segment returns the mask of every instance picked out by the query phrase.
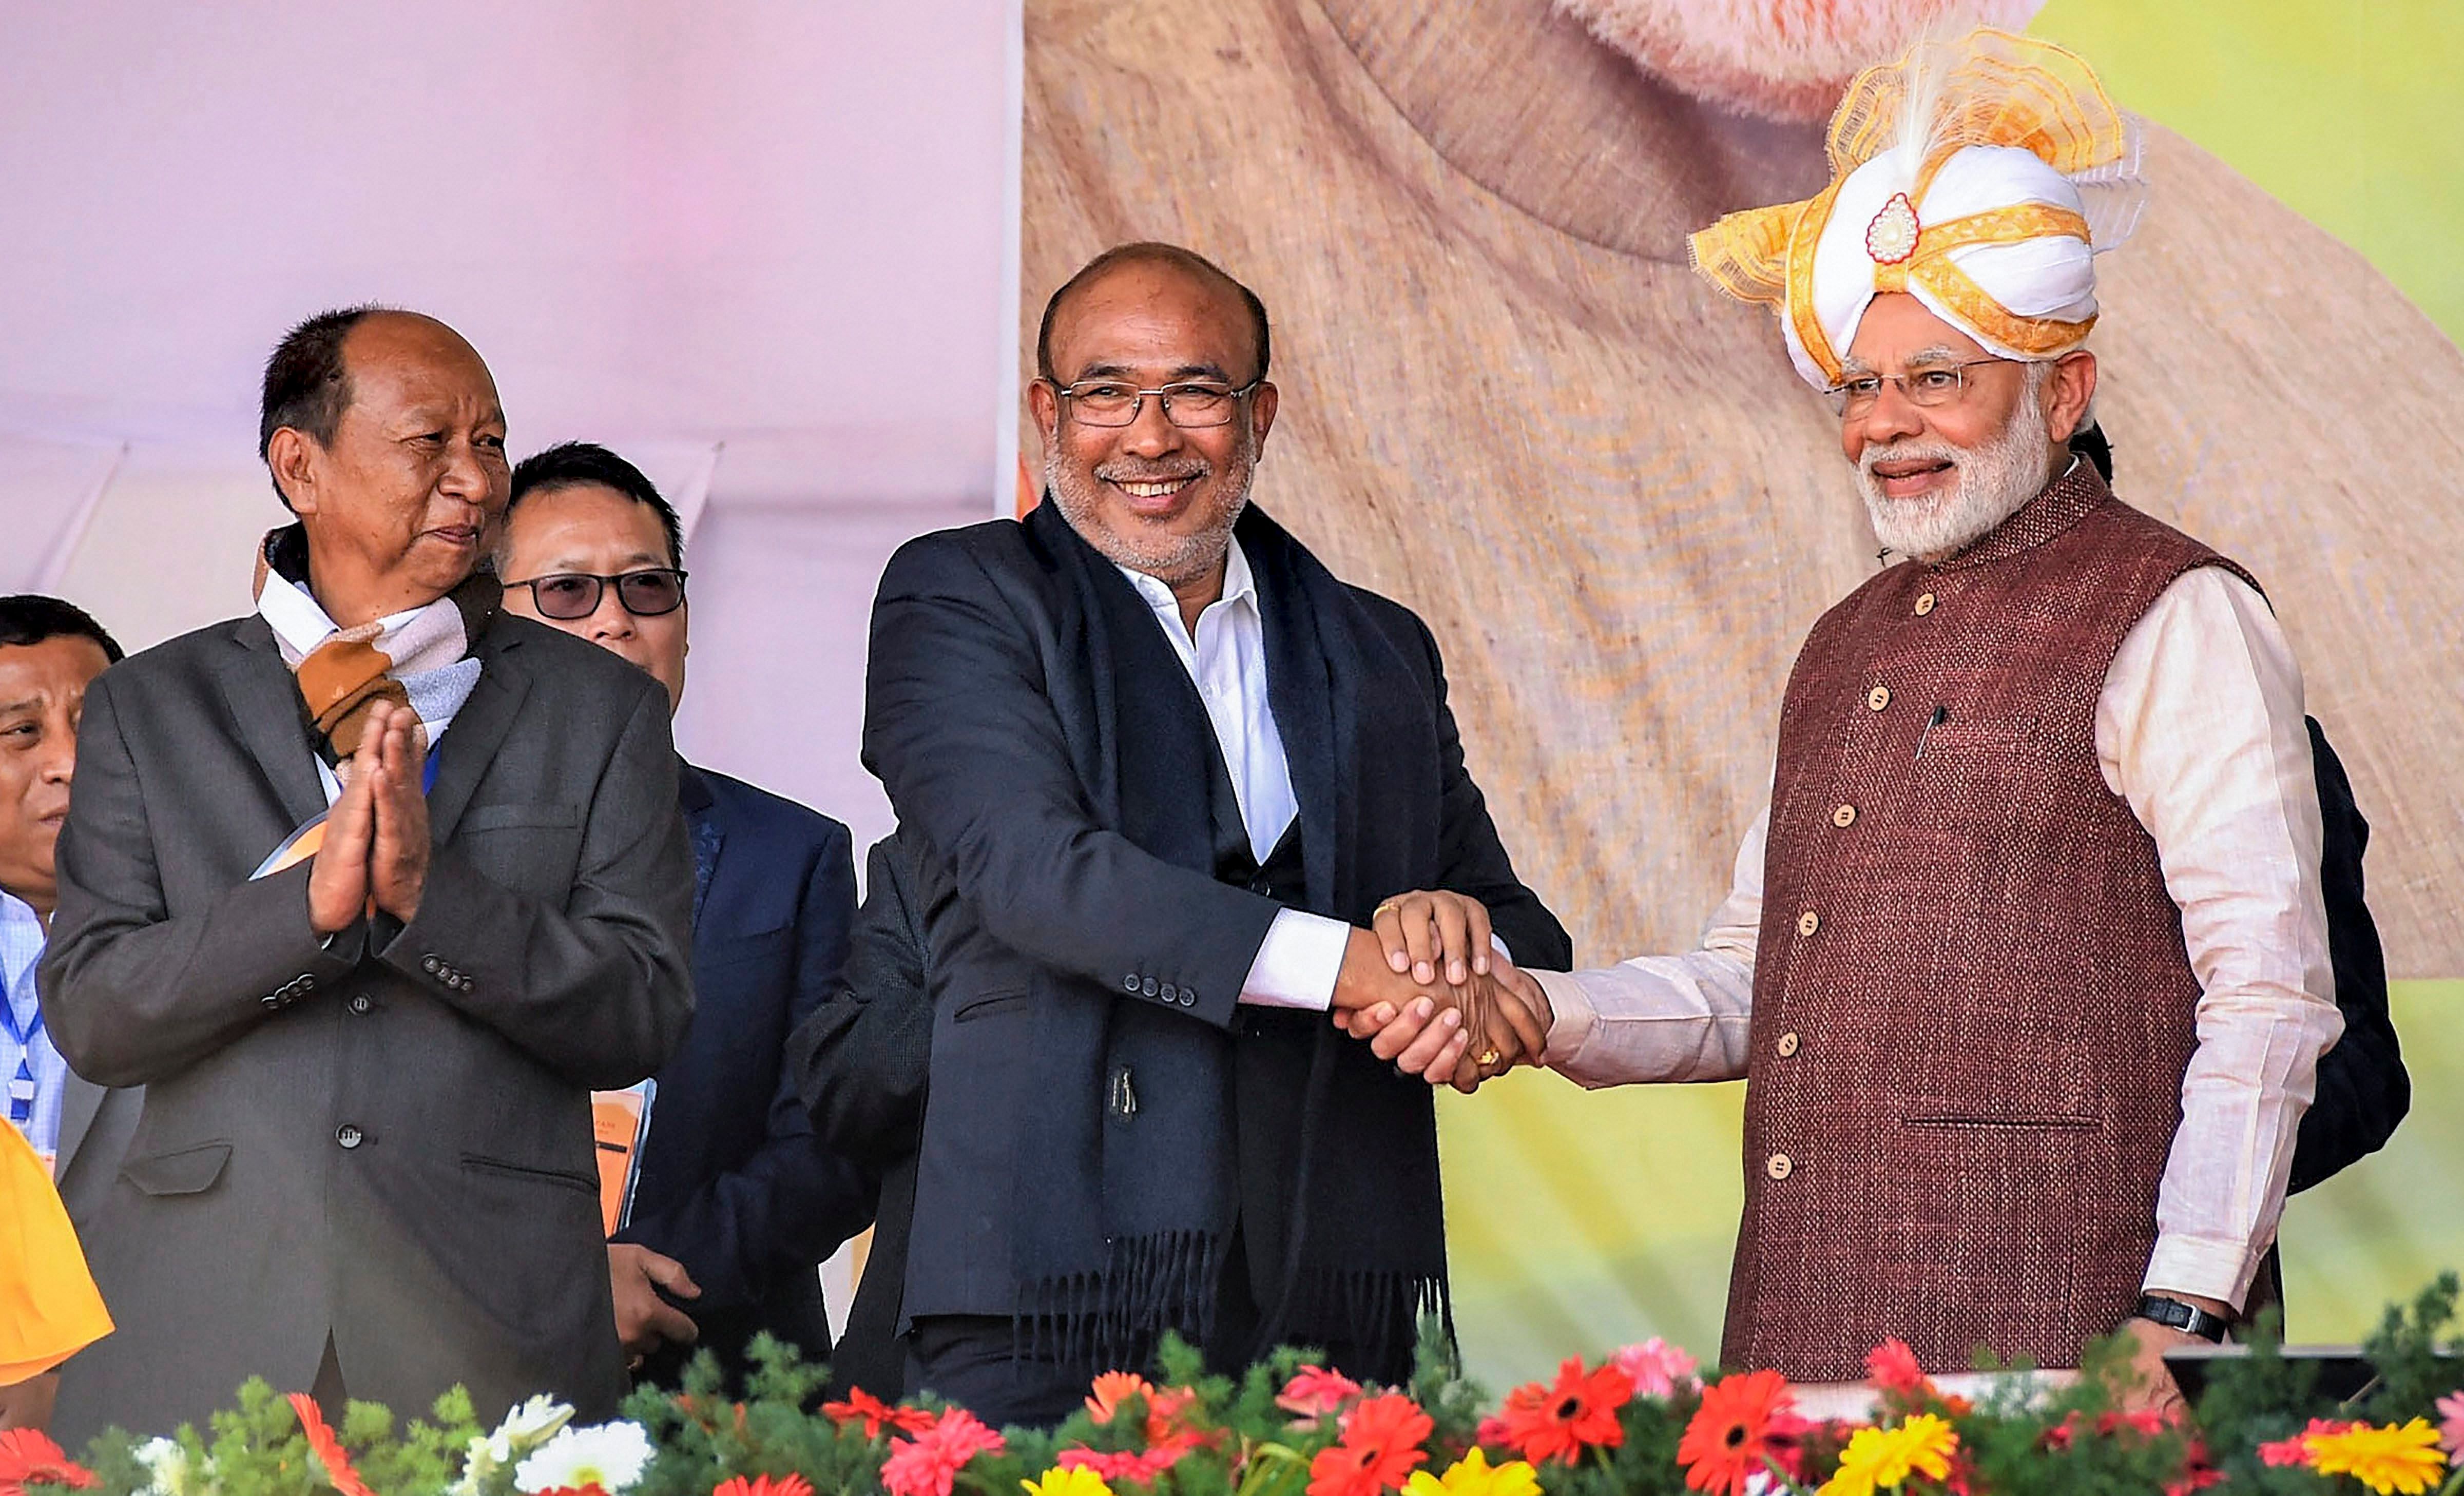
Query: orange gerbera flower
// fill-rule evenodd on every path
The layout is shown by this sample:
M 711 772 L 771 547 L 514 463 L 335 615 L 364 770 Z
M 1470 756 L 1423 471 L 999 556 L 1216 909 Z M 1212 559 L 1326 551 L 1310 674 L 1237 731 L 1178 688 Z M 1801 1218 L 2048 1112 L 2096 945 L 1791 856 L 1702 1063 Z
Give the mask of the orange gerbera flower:
M 1570 1462 L 1588 1447 L 1615 1447 L 1622 1442 L 1623 1431 L 1617 1411 L 1632 1399 L 1634 1385 L 1630 1374 L 1613 1362 L 1586 1375 L 1580 1356 L 1564 1360 L 1554 1385 L 1529 1384 L 1508 1395 L 1502 1409 L 1507 1438 L 1534 1465 L 1554 1458 Z
M 1344 1419 L 1339 1442 L 1319 1452 L 1312 1460 L 1307 1496 L 1374 1496 L 1404 1486 L 1414 1468 L 1429 1458 L 1420 1446 L 1434 1430 L 1434 1420 L 1411 1399 L 1398 1394 L 1385 1394 L 1360 1401 Z
M 739 1474 L 716 1484 L 711 1496 L 813 1496 L 813 1486 L 801 1473 L 790 1473 L 782 1477 L 775 1478 L 765 1474 L 749 1479 Z
M 1089 1396 L 1085 1399 L 1086 1408 L 1098 1423 L 1108 1424 L 1115 1418 L 1123 1405 L 1133 1397 L 1144 1397 L 1153 1405 L 1155 1389 L 1144 1377 L 1133 1373 L 1114 1371 L 1102 1374 L 1093 1380 Z
M 1690 1489 L 1740 1496 L 1751 1476 L 1766 1473 L 1774 1461 L 1786 1468 L 1804 1424 L 1792 1414 L 1793 1396 L 1785 1376 L 1769 1370 L 1727 1377 L 1705 1389 L 1702 1403 L 1681 1438 L 1677 1457 Z
M 326 1424 L 314 1398 L 309 1394 L 294 1393 L 287 1397 L 298 1418 L 310 1447 L 325 1473 L 327 1481 L 342 1496 L 374 1496 L 353 1466 L 341 1442 Z
M 28 1427 L 0 1431 L 0 1496 L 23 1496 L 29 1483 L 80 1489 L 94 1486 L 97 1479 L 91 1472 L 70 1461 L 63 1449 L 44 1433 Z

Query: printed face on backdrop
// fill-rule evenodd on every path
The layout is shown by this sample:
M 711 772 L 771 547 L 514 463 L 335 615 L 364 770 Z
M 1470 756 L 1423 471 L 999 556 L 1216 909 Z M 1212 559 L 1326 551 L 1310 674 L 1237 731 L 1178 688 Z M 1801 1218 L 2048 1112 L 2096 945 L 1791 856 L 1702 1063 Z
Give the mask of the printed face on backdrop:
M 1669 84 L 1698 99 L 1770 120 L 1801 123 L 1827 120 L 1849 80 L 1864 67 L 1895 57 L 1929 28 L 1976 24 L 2024 31 L 2043 0 L 1818 0 L 1813 4 L 1774 4 L 1768 0 L 1555 0 L 1560 9 L 1583 21 L 1595 36 Z
M 1848 372 L 1921 378 L 1956 368 L 1960 388 L 1941 405 L 1920 406 L 1901 385 L 1886 380 L 1867 407 L 1849 406 L 1841 419 L 1842 451 L 1852 464 L 1878 540 L 1895 554 L 1930 560 L 1946 557 L 1982 538 L 2040 492 L 2058 472 L 2062 446 L 2079 424 L 2095 385 L 2095 357 L 2079 350 L 2048 364 L 2001 360 L 1908 294 L 1875 297 L 1859 326 L 1845 361 Z
M 309 532 L 312 586 L 331 609 L 333 594 L 362 600 L 379 615 L 430 603 L 454 587 L 477 567 L 506 503 L 510 473 L 505 454 L 506 424 L 492 377 L 476 352 L 450 326 L 411 313 L 372 313 L 349 331 L 342 348 L 352 396 L 328 445 L 289 428 L 276 432 L 269 453 L 293 507 Z
M 499 557 L 500 573 L 510 583 L 563 573 L 617 578 L 630 572 L 675 566 L 659 517 L 649 506 L 604 484 L 582 482 L 529 492 L 508 517 Z M 532 587 L 508 585 L 505 608 L 600 645 L 650 673 L 668 690 L 672 713 L 684 692 L 690 602 L 665 613 L 640 617 L 626 608 L 618 584 L 603 584 L 597 608 L 583 618 L 551 619 L 539 613 Z
M 0 888 L 49 914 L 55 893 L 55 847 L 68 808 L 75 763 L 77 731 L 86 686 L 109 666 L 101 646 L 82 636 L 55 636 L 35 644 L 0 646 Z
M 1224 425 L 1190 428 L 1173 425 L 1157 398 L 1145 398 L 1130 425 L 1108 428 L 1078 419 L 1053 385 L 1039 379 L 1029 389 L 1030 407 L 1045 432 L 1046 486 L 1077 533 L 1114 562 L 1177 585 L 1201 581 L 1222 564 L 1234 524 L 1246 504 L 1258 458 L 1277 409 L 1276 388 L 1265 383 L 1234 406 Z M 1252 320 L 1236 289 L 1177 265 L 1135 260 L 1120 264 L 1070 295 L 1054 319 L 1050 347 L 1054 377 L 1063 387 L 1104 380 L 1144 389 L 1190 381 L 1237 389 L 1257 379 L 1257 351 Z

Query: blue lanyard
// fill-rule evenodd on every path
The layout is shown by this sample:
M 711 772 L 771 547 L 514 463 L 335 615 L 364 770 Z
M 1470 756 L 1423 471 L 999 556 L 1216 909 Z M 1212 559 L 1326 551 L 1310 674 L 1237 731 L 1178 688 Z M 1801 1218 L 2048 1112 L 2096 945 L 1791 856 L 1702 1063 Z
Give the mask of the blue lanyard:
M 17 1020 L 13 1001 L 0 1000 L 0 1031 L 4 1031 L 11 1040 L 30 1052 L 34 1040 L 42 1035 L 44 1028 L 43 1017 L 38 1001 L 29 1022 L 22 1028 Z
M 8 1113 L 10 1122 L 22 1126 L 31 1121 L 34 1084 L 32 1063 L 34 1057 L 33 1043 L 44 1031 L 43 1016 L 38 1002 L 30 1021 L 21 1028 L 16 1019 L 13 1002 L 0 995 L 0 1026 L 21 1048 L 20 1061 L 8 1086 Z

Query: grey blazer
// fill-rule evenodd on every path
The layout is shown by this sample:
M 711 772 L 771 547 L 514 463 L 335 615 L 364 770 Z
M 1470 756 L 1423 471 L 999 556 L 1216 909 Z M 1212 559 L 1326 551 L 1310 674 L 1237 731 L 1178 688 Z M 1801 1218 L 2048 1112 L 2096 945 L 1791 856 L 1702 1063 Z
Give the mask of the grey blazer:
M 107 1422 L 157 1433 L 223 1406 L 252 1374 L 284 1390 L 309 1390 L 330 1337 L 347 1392 L 416 1416 L 458 1380 L 491 1423 L 515 1397 L 548 1391 L 595 1419 L 612 1414 L 625 1385 L 605 1265 L 587 1092 L 649 1075 L 677 1044 L 690 1017 L 690 913 L 693 882 L 664 693 L 650 677 L 595 646 L 502 613 L 477 643 L 482 677 L 444 738 L 429 809 L 436 847 L 418 915 L 405 927 L 381 914 L 322 948 L 309 928 L 305 864 L 258 881 L 248 875 L 295 826 L 324 805 L 299 696 L 265 623 L 253 616 L 193 632 L 117 665 L 88 688 L 71 810 L 58 843 L 59 899 L 38 981 L 47 1023 L 73 1068 L 102 1086 L 146 1086 L 137 1135 L 86 1236 L 96 1279 L 120 1328 L 67 1367 L 54 1427 L 75 1446 Z

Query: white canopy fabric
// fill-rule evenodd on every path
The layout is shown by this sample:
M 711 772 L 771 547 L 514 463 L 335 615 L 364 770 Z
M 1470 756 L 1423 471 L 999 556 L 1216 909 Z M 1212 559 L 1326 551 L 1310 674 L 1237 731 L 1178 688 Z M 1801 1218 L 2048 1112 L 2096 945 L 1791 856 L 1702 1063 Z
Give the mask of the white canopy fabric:
M 518 455 L 570 437 L 603 441 L 637 460 L 686 514 L 694 644 L 679 738 L 690 755 L 848 820 L 862 842 L 888 829 L 888 806 L 856 761 L 866 615 L 881 561 L 908 535 L 989 515 L 1011 493 L 1002 429 L 1013 388 L 1018 0 L 907 0 L 902 5 L 432 0 L 416 8 L 275 4 L 0 4 L 0 590 L 55 590 L 89 607 L 133 649 L 247 607 L 251 539 L 283 517 L 254 455 L 257 380 L 266 352 L 290 323 L 325 307 L 372 300 L 428 311 L 455 325 L 492 363 Z

